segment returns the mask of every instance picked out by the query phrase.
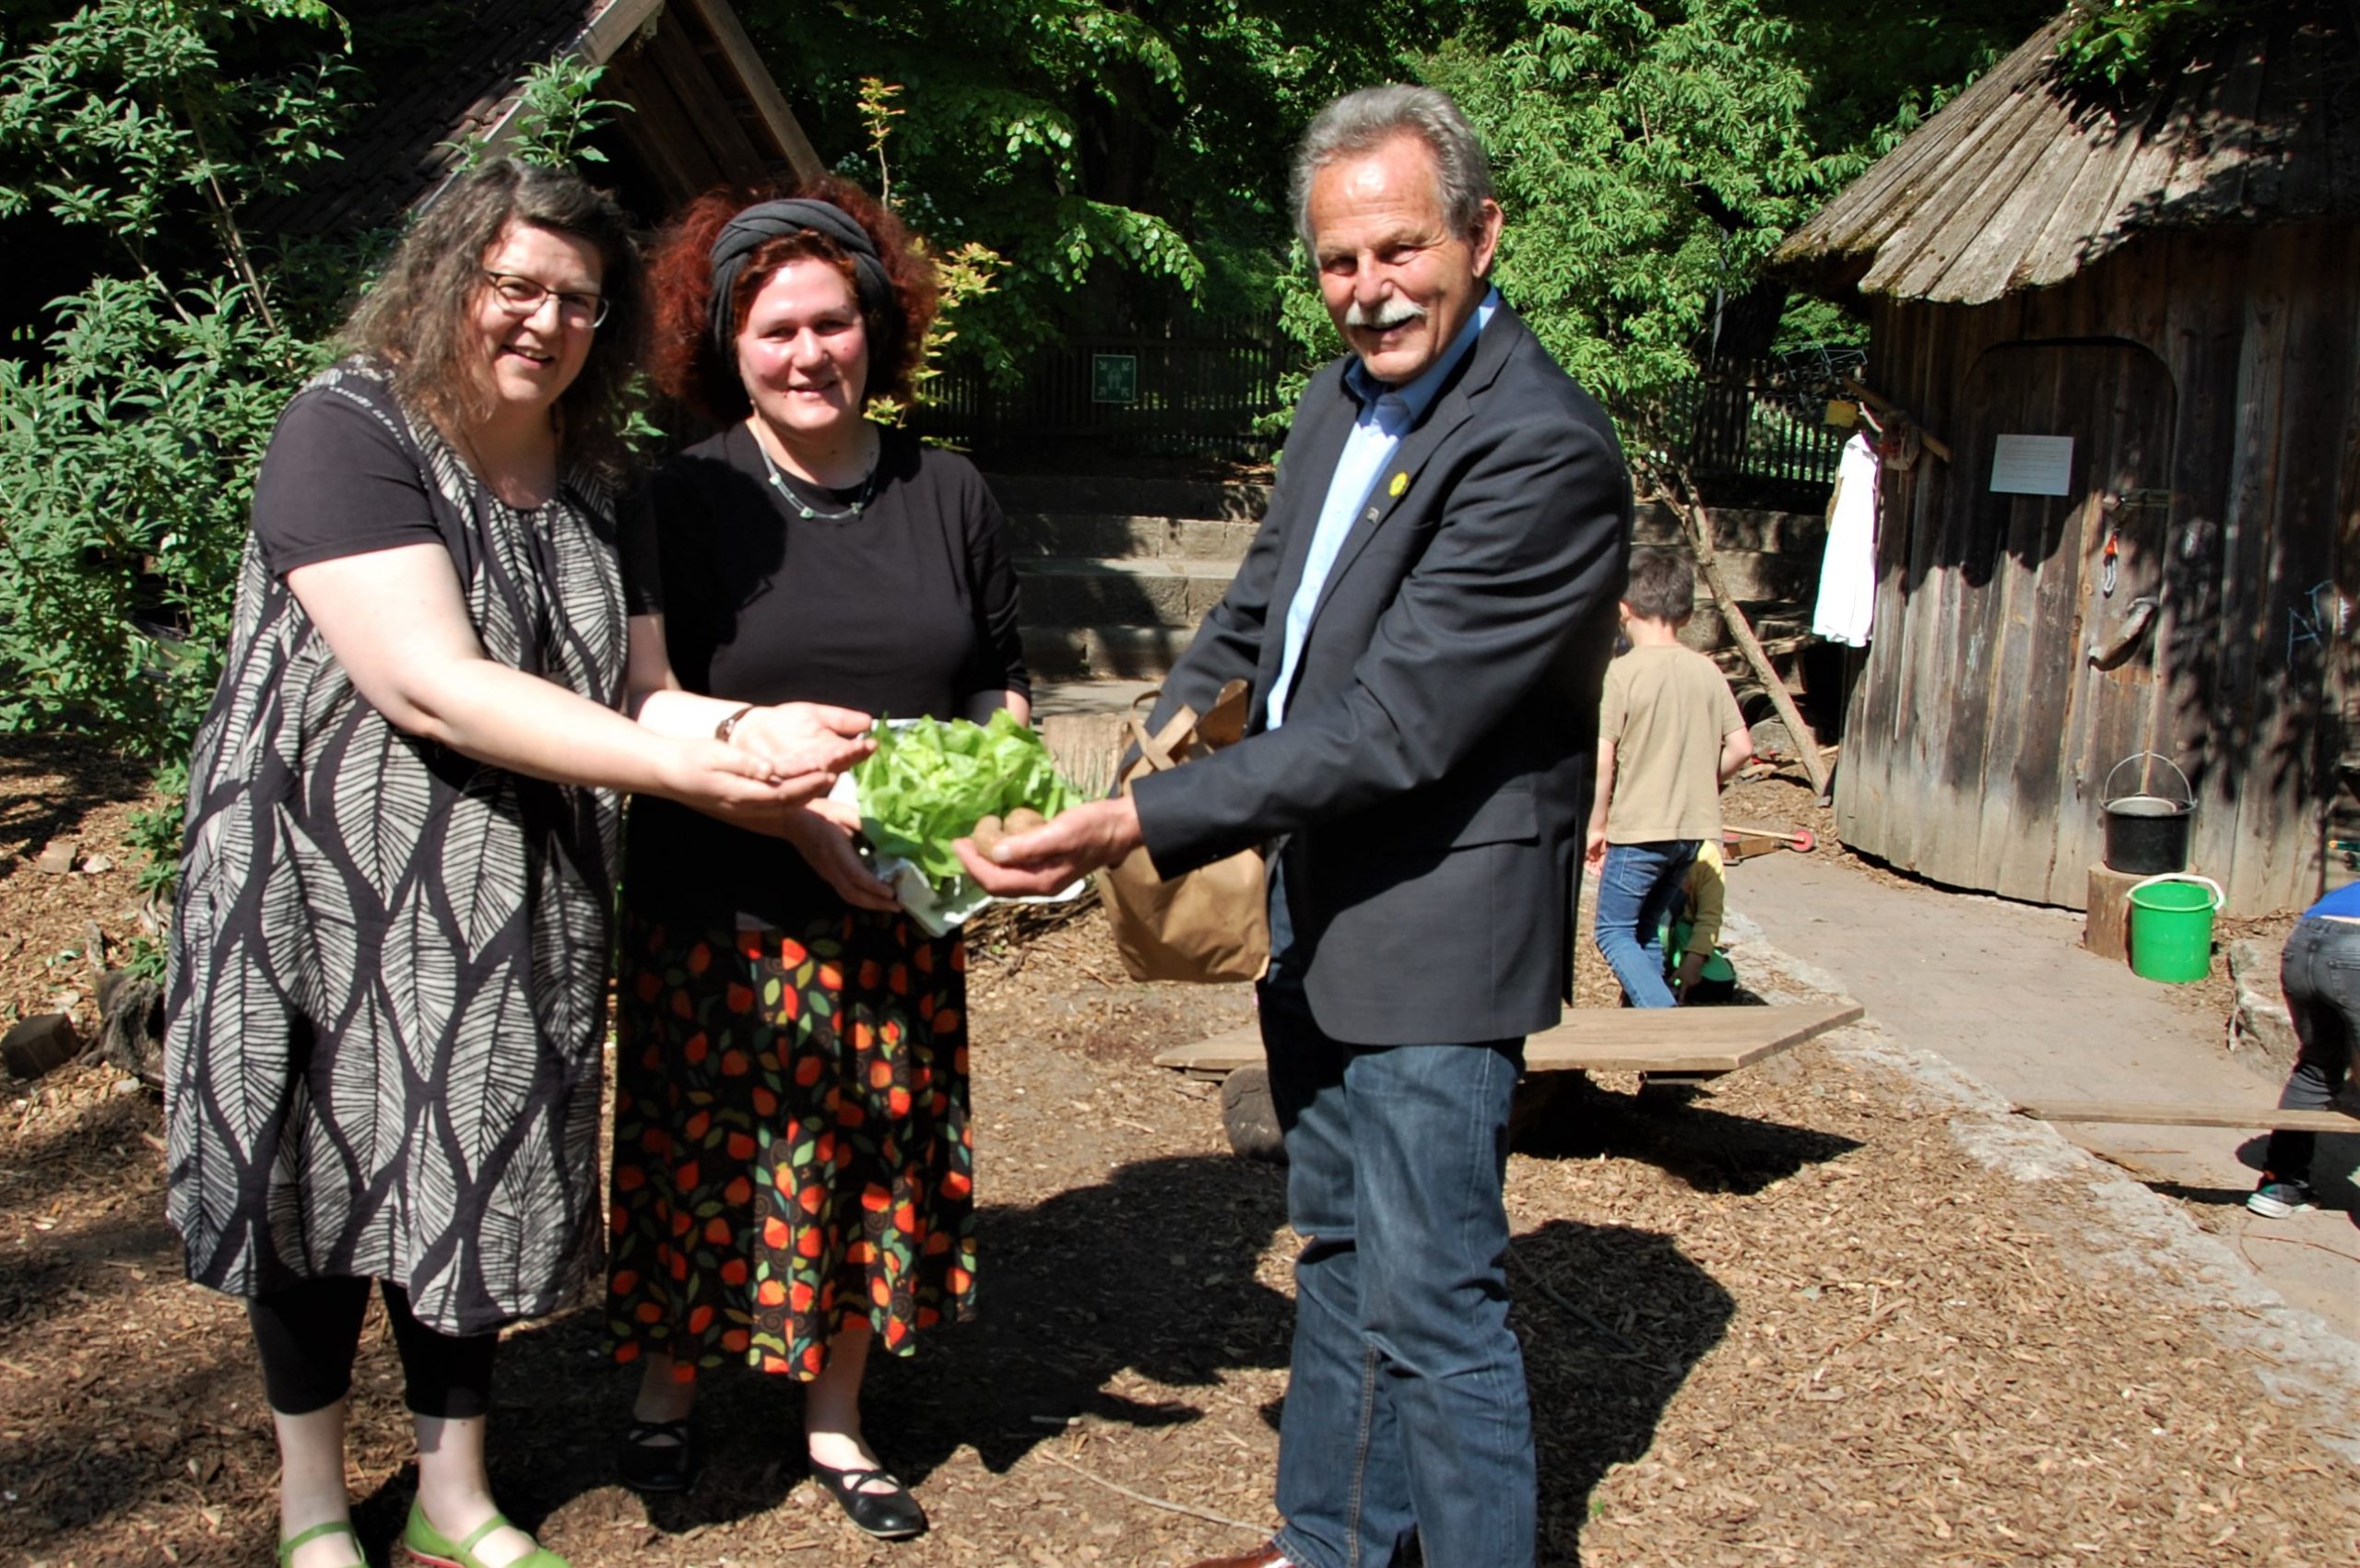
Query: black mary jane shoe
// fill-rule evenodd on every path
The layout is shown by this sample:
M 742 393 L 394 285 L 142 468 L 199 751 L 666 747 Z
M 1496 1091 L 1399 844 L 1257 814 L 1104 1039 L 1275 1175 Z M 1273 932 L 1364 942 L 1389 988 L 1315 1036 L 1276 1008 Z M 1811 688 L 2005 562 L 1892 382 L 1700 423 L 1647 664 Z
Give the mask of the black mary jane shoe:
M 809 1468 L 813 1477 L 835 1500 L 854 1524 L 870 1536 L 884 1539 L 903 1539 L 919 1536 L 928 1529 L 927 1516 L 912 1493 L 892 1475 L 878 1468 L 841 1470 L 810 1460 Z
M 627 1428 L 619 1449 L 619 1467 L 623 1482 L 631 1489 L 643 1493 L 684 1492 L 692 1484 L 702 1464 L 702 1443 L 691 1417 L 664 1421 L 634 1420 Z

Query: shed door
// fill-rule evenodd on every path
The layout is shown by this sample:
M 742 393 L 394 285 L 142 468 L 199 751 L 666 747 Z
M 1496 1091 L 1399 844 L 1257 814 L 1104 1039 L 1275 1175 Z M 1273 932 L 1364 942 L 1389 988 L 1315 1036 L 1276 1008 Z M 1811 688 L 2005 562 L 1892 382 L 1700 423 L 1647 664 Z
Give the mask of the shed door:
M 2103 836 L 2096 797 L 2110 764 L 2152 744 L 2157 704 L 2154 626 L 2111 670 L 2094 669 L 2087 653 L 2125 631 L 2136 600 L 2158 593 L 2168 531 L 2176 390 L 2167 367 L 2146 348 L 2118 339 L 2006 346 L 1985 352 L 1968 373 L 1956 473 L 1949 477 L 1945 533 L 1959 545 L 1958 617 L 1953 651 L 1957 699 L 1941 763 L 1954 798 L 1979 797 L 1971 878 L 1948 878 L 2018 898 L 2078 907 L 2085 902 L 2087 867 L 2100 858 Z M 1995 460 L 2006 434 L 2071 440 L 2063 496 L 2000 492 L 1993 488 Z M 2116 540 L 2116 578 L 2107 593 L 2102 560 L 2110 532 Z

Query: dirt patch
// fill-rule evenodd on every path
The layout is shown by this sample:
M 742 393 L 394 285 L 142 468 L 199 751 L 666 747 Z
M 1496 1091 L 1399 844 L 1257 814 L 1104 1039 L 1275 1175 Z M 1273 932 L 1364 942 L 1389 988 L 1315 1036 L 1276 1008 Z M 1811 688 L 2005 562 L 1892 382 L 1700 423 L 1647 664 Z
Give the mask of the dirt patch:
M 97 748 L 69 741 L 0 735 L 0 1016 L 7 1024 L 41 1013 L 68 1012 L 86 1044 L 96 1037 L 94 947 L 111 963 L 122 964 L 134 942 L 153 933 L 136 881 L 145 856 L 124 843 L 134 811 L 158 803 L 144 772 Z
M 1543 1562 L 1552 1564 L 2330 1564 L 2360 1561 L 2354 1473 L 2311 1441 L 2319 1413 L 2265 1397 L 2251 1350 L 2228 1350 L 2072 1243 L 2089 1200 L 2069 1182 L 2026 1189 L 1965 1155 L 1908 1082 L 1808 1046 L 1680 1103 L 1610 1080 L 1566 1095 L 1510 1167 L 1516 1325 L 1526 1350 L 1541 1451 Z M 1281 1172 L 1227 1155 L 1213 1090 L 1150 1066 L 1152 1049 L 1248 1017 L 1244 991 L 1195 992 L 1125 981 L 1094 914 L 1068 925 L 982 934 L 973 973 L 983 1317 L 873 1373 L 869 1430 L 936 1518 L 929 1537 L 891 1548 L 858 1537 L 802 1475 L 793 1389 L 750 1374 L 714 1380 L 706 1410 L 714 1457 L 689 1498 L 651 1506 L 615 1484 L 609 1447 L 631 1391 L 603 1362 L 597 1322 L 581 1310 L 513 1331 L 503 1356 L 495 1457 L 503 1502 L 582 1568 L 626 1564 L 1181 1563 L 1252 1546 L 1266 1527 L 1292 1308 Z M 0 1563 L 9 1568 L 267 1562 L 274 1456 L 238 1303 L 185 1285 L 161 1217 L 158 1105 L 100 1067 L 73 1067 L 0 1100 Z M 374 1328 L 360 1373 L 352 1449 L 360 1527 L 382 1563 L 410 1491 L 395 1358 Z M 47 789 L 54 828 L 96 839 L 124 796 L 119 781 L 90 814 Z M 86 918 L 116 918 L 123 896 L 102 878 L 72 878 L 91 895 Z M 0 920 L 15 920 L 22 870 L 0 879 Z

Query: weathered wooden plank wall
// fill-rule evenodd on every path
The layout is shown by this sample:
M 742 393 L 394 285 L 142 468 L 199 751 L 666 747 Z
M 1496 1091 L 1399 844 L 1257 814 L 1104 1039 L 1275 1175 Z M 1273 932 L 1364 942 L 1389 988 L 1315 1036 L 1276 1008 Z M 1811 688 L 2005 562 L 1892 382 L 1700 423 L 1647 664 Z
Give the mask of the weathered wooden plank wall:
M 2144 236 L 2062 285 L 1971 308 L 1879 300 L 1875 307 L 1871 383 L 1953 445 L 1955 466 L 1927 458 L 1908 476 L 1887 471 L 1876 637 L 1847 726 L 1837 807 L 1846 842 L 1942 882 L 2076 906 L 2103 837 L 2098 795 L 2112 762 L 2150 746 L 2185 767 L 2199 795 L 2190 867 L 2224 883 L 2232 913 L 2260 913 L 2305 902 L 2321 885 L 2326 822 L 2347 733 L 2334 690 L 2353 673 L 2349 615 L 2360 594 L 2360 277 L 2351 260 L 2360 230 L 2310 223 L 2266 230 Z M 2075 493 L 2057 499 L 1989 495 L 1992 437 L 2008 430 L 2075 437 Z M 2163 604 L 2147 643 L 2114 671 L 2090 668 L 2086 645 L 2110 636 L 2140 594 Z M 2118 584 L 2111 598 L 2095 591 L 2108 527 L 2119 531 Z

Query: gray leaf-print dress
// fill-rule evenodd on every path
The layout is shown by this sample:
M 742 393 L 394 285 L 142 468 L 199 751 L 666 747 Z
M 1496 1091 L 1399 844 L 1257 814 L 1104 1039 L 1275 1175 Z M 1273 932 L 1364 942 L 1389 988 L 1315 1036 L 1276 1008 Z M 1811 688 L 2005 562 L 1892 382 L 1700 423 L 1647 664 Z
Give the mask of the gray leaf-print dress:
M 422 419 L 406 419 L 380 367 L 356 359 L 324 371 L 289 405 L 259 475 L 226 670 L 194 749 L 183 865 L 171 939 L 166 1051 L 169 1215 L 197 1282 L 249 1297 L 313 1277 L 384 1278 L 407 1288 L 418 1318 L 445 1334 L 473 1334 L 560 1307 L 598 1264 L 597 1132 L 618 804 L 610 793 L 531 780 L 394 729 L 359 693 L 283 581 L 294 567 L 400 545 L 439 541 L 450 550 L 481 643 L 491 658 L 613 707 L 623 686 L 627 620 L 610 497 L 591 478 L 572 475 L 553 502 L 524 513 L 497 501 Z

